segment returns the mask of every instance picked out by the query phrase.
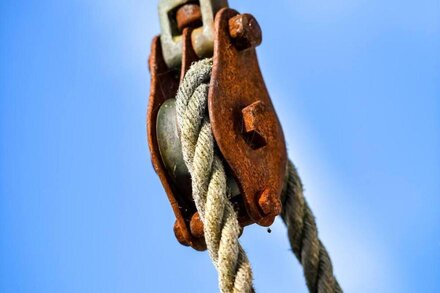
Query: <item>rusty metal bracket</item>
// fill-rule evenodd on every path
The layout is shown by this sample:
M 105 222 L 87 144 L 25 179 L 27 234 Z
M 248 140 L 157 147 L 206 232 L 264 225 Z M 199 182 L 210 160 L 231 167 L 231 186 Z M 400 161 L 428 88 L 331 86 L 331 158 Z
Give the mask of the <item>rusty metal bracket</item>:
M 153 167 L 160 179 L 165 190 L 176 218 L 174 226 L 174 232 L 179 242 L 183 245 L 192 247 L 198 250 L 203 250 L 207 248 L 203 238 L 195 237 L 190 230 L 190 225 L 191 219 L 196 212 L 195 206 L 192 197 L 190 184 L 179 184 L 180 180 L 187 183 L 191 179 L 182 177 L 176 178 L 173 173 L 169 173 L 161 156 L 158 140 L 157 126 L 156 122 L 160 110 L 167 100 L 174 99 L 179 85 L 181 72 L 177 69 L 169 68 L 166 64 L 163 55 L 159 37 L 155 37 L 152 43 L 149 61 L 149 65 L 151 76 L 150 94 L 147 112 L 147 134 Z M 190 42 L 190 30 L 186 29 L 183 34 L 185 43 Z M 184 46 L 184 53 L 187 46 Z
M 208 100 L 208 107 L 213 133 L 221 155 L 224 159 L 226 171 L 232 180 L 227 184 L 238 187 L 231 200 L 237 212 L 242 227 L 254 223 L 266 226 L 270 225 L 281 210 L 280 200 L 286 168 L 287 156 L 283 133 L 259 68 L 255 49 L 261 42 L 261 30 L 255 18 L 248 14 L 241 15 L 233 10 L 225 8 L 216 13 L 214 34 L 213 69 Z M 203 225 L 198 216 L 192 197 L 189 173 L 182 165 L 180 145 L 174 117 L 173 102 L 180 81 L 192 62 L 200 58 L 194 47 L 194 31 L 198 29 L 191 25 L 197 17 L 197 9 L 186 7 L 194 12 L 178 21 L 182 24 L 180 70 L 167 64 L 163 50 L 163 37 L 154 39 L 150 58 L 151 86 L 147 117 L 147 130 L 152 162 L 155 170 L 162 182 L 176 217 L 174 231 L 179 242 L 199 250 L 206 249 L 203 234 Z
M 216 31 L 214 51 L 214 60 L 209 97 L 209 115 L 214 136 L 221 153 L 228 164 L 240 188 L 242 195 L 250 220 L 264 226 L 270 225 L 281 211 L 280 197 L 283 186 L 287 157 L 283 132 L 270 98 L 260 71 L 254 46 L 258 45 L 261 41 L 261 30 L 256 20 L 249 14 L 239 15 L 236 11 L 229 9 L 224 9 L 217 14 L 215 23 Z

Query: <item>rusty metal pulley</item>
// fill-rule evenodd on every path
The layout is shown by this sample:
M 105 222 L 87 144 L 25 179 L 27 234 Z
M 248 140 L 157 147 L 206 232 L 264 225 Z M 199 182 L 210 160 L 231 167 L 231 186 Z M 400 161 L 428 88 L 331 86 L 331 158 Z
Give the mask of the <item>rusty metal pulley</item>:
M 283 133 L 259 68 L 255 47 L 259 45 L 262 39 L 261 30 L 256 20 L 252 15 L 239 13 L 227 7 L 227 1 L 202 0 L 198 1 L 170 0 L 162 0 L 159 6 L 162 33 L 160 37 L 155 37 L 152 43 L 149 65 L 151 74 L 151 85 L 147 116 L 147 128 L 149 145 L 153 166 L 163 185 L 176 217 L 174 231 L 179 242 L 199 250 L 207 249 L 203 237 L 203 224 L 199 217 L 192 197 L 190 176 L 183 161 L 176 121 L 174 100 L 180 81 L 193 62 L 206 57 L 213 57 L 213 66 L 208 99 L 208 108 L 213 134 L 228 174 L 228 185 L 232 195 L 231 200 L 236 210 L 242 227 L 255 223 L 264 226 L 270 226 L 281 211 L 280 199 L 286 170 L 287 155 Z

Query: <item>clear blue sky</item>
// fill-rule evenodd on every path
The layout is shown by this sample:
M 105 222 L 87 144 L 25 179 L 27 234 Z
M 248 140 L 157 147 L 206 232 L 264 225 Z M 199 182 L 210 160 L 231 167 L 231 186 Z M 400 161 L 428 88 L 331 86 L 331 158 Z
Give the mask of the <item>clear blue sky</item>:
M 207 255 L 181 246 L 176 242 L 172 229 L 174 218 L 162 187 L 151 166 L 145 135 L 145 113 L 149 88 L 147 60 L 151 38 L 159 32 L 155 0 L 97 1 L 2 0 L 0 6 L 0 292 L 10 293 L 127 292 L 213 292 L 217 290 L 216 273 Z M 290 156 L 297 164 L 307 190 L 306 195 L 317 217 L 320 233 L 333 259 L 337 276 L 346 292 L 440 292 L 440 3 L 436 0 L 405 1 L 353 0 L 231 1 L 232 8 L 255 14 L 263 29 L 264 40 L 258 51 L 262 70 L 285 131 Z M 257 292 L 306 292 L 300 266 L 290 252 L 283 225 L 278 219 L 269 235 L 264 228 L 254 226 L 246 229 L 242 241 L 254 267 Z

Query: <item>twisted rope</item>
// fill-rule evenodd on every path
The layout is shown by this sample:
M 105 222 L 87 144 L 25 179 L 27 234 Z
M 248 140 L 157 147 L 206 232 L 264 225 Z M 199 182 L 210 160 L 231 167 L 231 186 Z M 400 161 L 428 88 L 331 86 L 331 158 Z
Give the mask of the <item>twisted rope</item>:
M 302 182 L 293 163 L 289 160 L 287 177 L 288 176 L 282 198 L 283 207 L 281 216 L 287 227 L 289 240 L 292 250 L 303 267 L 306 282 L 310 292 L 336 293 L 343 292 L 333 273 L 333 267 L 328 252 L 318 237 L 317 227 L 314 216 L 304 197 Z
M 205 59 L 193 64 L 186 74 L 179 87 L 176 99 L 177 122 L 179 127 L 184 161 L 191 175 L 192 181 L 193 198 L 201 219 L 204 224 L 204 234 L 209 253 L 219 275 L 219 285 L 221 292 L 253 292 L 252 271 L 247 257 L 238 240 L 241 229 L 238 222 L 236 214 L 229 200 L 226 184 L 226 177 L 222 163 L 214 151 L 215 144 L 207 112 L 207 101 L 212 64 L 212 59 Z M 342 291 L 334 275 L 331 260 L 323 244 L 319 239 L 315 219 L 304 197 L 302 183 L 294 165 L 289 160 L 285 189 L 282 196 L 283 208 L 281 216 L 287 227 L 289 240 L 294 253 L 303 266 L 305 278 L 310 292 L 329 293 L 338 293 Z
M 219 285 L 221 292 L 252 292 L 252 271 L 247 257 L 238 240 L 241 230 L 236 214 L 228 197 L 226 185 L 226 175 L 221 161 L 214 151 L 214 141 L 207 113 L 207 100 L 212 64 L 212 59 L 205 59 L 192 65 L 179 87 L 176 99 L 177 124 L 180 129 L 182 150 L 185 163 L 191 175 L 193 196 L 197 210 L 204 225 L 204 231 L 205 239 L 210 256 L 217 269 L 219 276 Z

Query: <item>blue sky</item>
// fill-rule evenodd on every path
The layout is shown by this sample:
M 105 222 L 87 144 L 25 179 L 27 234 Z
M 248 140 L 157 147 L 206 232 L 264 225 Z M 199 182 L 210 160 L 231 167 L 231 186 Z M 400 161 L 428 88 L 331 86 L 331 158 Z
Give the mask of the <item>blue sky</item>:
M 145 116 L 149 86 L 147 60 L 151 38 L 159 32 L 156 1 L 137 0 L 115 1 L 47 1 L 3 1 L 0 6 L 0 292 L 216 292 L 216 273 L 207 255 L 178 245 L 172 230 L 174 218 L 161 185 L 152 168 L 146 143 Z M 263 30 L 263 43 L 258 49 L 261 68 L 284 129 L 290 156 L 298 166 L 306 188 L 306 196 L 316 214 L 321 237 L 331 254 L 340 283 L 347 292 L 440 292 L 440 1 L 319 0 L 247 1 L 231 0 L 230 5 L 240 11 L 255 14 Z M 241 240 L 252 261 L 257 292 L 306 292 L 301 268 L 290 252 L 284 226 L 278 219 L 271 234 L 258 225 L 247 228 Z

